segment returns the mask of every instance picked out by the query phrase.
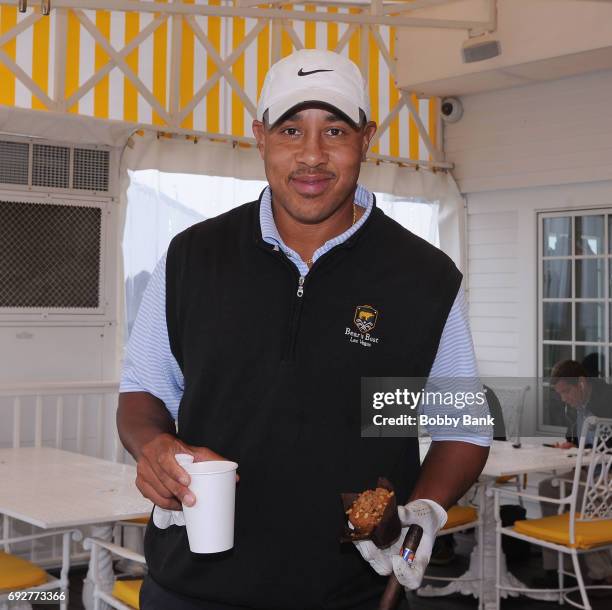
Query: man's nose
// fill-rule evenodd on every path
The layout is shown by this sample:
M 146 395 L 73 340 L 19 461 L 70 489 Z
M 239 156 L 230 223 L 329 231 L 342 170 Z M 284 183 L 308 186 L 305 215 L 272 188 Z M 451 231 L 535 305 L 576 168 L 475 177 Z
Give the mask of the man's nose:
M 315 167 L 328 162 L 328 156 L 323 143 L 319 134 L 315 133 L 309 133 L 302 140 L 302 146 L 297 155 L 296 156 L 296 161 L 304 164 L 310 167 Z

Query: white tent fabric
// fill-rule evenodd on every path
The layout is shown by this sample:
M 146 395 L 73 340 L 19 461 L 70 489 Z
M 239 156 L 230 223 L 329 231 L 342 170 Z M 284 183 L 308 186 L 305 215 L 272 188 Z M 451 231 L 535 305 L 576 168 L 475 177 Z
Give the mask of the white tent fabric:
M 0 105 L 0 133 L 39 138 L 74 144 L 100 145 L 114 147 L 123 147 L 129 137 L 138 127 L 129 123 L 118 121 L 112 121 L 58 113 L 49 111 L 31 110 L 8 106 Z

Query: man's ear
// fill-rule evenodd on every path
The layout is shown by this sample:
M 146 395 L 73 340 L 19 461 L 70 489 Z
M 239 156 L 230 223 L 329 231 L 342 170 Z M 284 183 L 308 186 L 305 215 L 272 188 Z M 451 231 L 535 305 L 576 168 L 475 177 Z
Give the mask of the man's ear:
M 253 133 L 255 137 L 257 147 L 262 158 L 264 157 L 265 143 L 265 128 L 264 123 L 258 120 L 253 120 L 252 127 Z
M 363 130 L 362 153 L 362 161 L 365 161 L 369 147 L 371 141 L 375 134 L 377 129 L 377 124 L 373 121 L 369 121 L 365 126 Z

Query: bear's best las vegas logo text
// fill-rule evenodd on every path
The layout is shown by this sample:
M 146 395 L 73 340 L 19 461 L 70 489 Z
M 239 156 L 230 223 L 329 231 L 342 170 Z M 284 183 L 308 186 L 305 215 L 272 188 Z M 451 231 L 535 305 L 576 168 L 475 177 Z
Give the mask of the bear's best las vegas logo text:
M 353 322 L 359 333 L 347 326 L 345 330 L 345 334 L 348 338 L 350 343 L 355 343 L 365 347 L 370 347 L 374 344 L 379 343 L 379 338 L 372 336 L 371 332 L 375 327 L 380 313 L 371 305 L 357 305 L 354 312 Z

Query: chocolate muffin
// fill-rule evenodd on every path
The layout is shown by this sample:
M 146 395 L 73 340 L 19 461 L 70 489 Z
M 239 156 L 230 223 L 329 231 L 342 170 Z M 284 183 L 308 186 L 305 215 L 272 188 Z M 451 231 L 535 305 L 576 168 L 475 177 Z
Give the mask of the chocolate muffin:
M 380 523 L 386 508 L 388 504 L 394 496 L 394 492 L 382 487 L 378 487 L 374 490 L 366 490 L 359 494 L 351 506 L 346 512 L 350 521 L 357 533 L 367 535 L 371 534 L 375 527 Z

